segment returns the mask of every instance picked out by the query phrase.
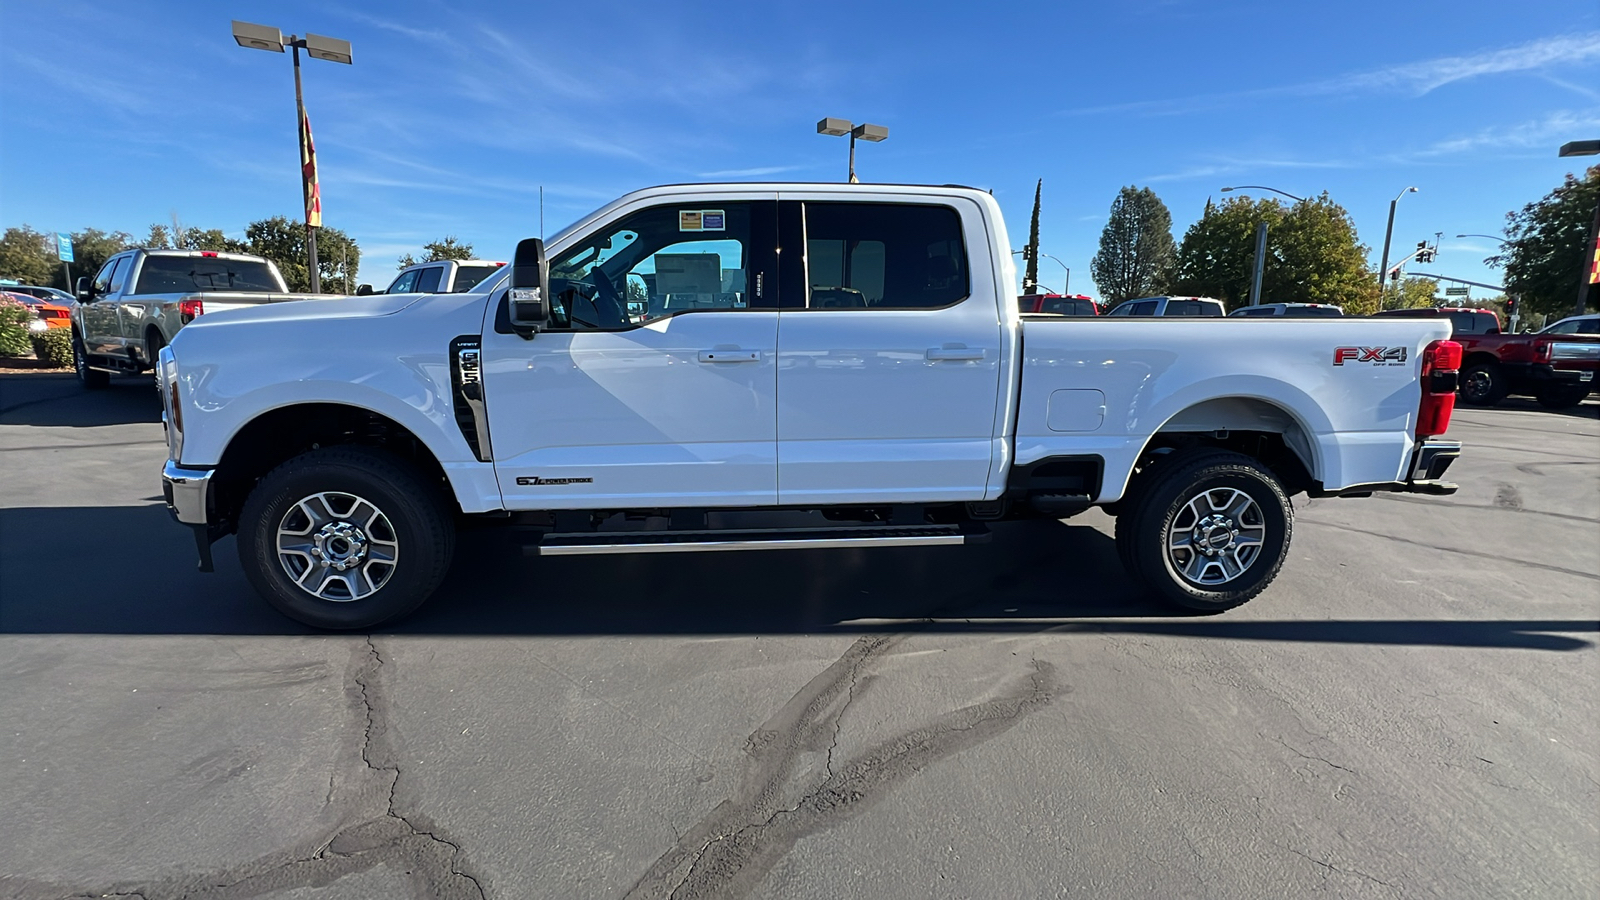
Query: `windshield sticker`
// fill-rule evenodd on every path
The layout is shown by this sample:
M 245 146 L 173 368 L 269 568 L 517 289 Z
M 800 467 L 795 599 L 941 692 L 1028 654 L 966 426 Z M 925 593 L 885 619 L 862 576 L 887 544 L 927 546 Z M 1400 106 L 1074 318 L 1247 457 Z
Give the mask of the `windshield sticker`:
M 725 210 L 680 210 L 680 232 L 725 231 Z

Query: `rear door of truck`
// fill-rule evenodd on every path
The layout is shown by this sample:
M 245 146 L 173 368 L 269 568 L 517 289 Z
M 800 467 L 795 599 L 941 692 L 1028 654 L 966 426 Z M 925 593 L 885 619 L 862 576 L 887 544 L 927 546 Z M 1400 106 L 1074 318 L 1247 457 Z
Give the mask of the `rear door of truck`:
M 1003 331 L 998 303 L 1014 304 L 1009 287 L 997 285 L 979 204 L 963 197 L 819 192 L 781 194 L 780 235 L 783 284 L 778 337 L 778 490 L 782 505 L 983 500 L 996 452 L 997 405 L 1001 403 Z M 788 250 L 803 245 L 803 255 Z

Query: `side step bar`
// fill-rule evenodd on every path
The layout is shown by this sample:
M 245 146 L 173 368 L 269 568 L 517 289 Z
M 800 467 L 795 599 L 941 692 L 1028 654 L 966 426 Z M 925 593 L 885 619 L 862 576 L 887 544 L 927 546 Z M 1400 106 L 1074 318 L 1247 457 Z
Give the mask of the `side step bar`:
M 918 526 L 880 526 L 770 530 L 738 530 L 556 533 L 546 534 L 537 549 L 540 556 L 589 555 L 631 553 L 660 553 L 757 550 L 961 545 L 987 542 L 990 536 L 986 528 L 954 525 L 922 525 Z

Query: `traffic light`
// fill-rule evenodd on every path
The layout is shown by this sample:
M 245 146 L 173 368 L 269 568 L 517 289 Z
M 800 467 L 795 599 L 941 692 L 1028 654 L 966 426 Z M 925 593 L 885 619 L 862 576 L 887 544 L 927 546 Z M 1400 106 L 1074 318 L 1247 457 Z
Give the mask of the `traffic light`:
M 1432 262 L 1436 251 L 1429 248 L 1426 241 L 1420 241 L 1417 246 L 1417 251 L 1414 258 L 1417 262 L 1422 263 Z
M 1517 312 L 1518 300 L 1517 296 L 1507 296 L 1505 303 L 1506 311 L 1508 319 L 1515 316 Z

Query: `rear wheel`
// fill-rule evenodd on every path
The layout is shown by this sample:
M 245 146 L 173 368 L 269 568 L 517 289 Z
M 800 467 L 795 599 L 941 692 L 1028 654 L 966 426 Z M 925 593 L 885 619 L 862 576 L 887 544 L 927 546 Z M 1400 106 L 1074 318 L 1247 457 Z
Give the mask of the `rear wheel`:
M 1491 406 L 1500 402 L 1508 394 L 1509 384 L 1499 365 L 1495 363 L 1478 363 L 1469 367 L 1461 375 L 1459 395 L 1463 404 L 1478 406 Z
M 1566 409 L 1578 405 L 1589 395 L 1590 391 L 1588 384 L 1557 383 L 1542 384 L 1536 393 L 1535 398 L 1539 405 L 1548 409 Z
M 325 629 L 364 629 L 407 614 L 423 603 L 443 579 L 453 551 L 454 533 L 443 492 L 423 478 L 407 463 L 383 452 L 363 447 L 335 447 L 311 451 L 288 461 L 262 478 L 246 502 L 240 518 L 238 545 L 241 564 L 253 585 L 276 610 L 300 622 Z
M 82 340 L 75 330 L 72 339 L 75 372 L 80 383 L 85 389 L 94 390 L 103 389 L 109 385 L 110 378 L 109 373 L 90 368 L 90 361 Z
M 1118 521 L 1117 540 L 1130 573 L 1165 600 L 1191 609 L 1218 611 L 1234 608 L 1259 595 L 1278 574 L 1286 557 L 1292 533 L 1292 506 L 1275 476 L 1255 459 L 1228 451 L 1200 450 L 1174 456 L 1152 472 Z

